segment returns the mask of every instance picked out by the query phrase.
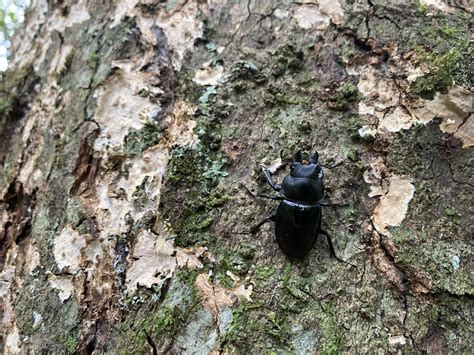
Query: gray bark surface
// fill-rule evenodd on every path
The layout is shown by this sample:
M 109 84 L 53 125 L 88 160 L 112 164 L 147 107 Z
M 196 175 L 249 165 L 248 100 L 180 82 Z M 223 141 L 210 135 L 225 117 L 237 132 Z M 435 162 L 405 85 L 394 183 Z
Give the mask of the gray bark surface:
M 473 189 L 472 157 L 473 127 L 469 64 L 473 53 L 468 34 L 473 9 L 467 2 L 409 1 L 133 1 L 64 1 L 34 1 L 23 26 L 15 36 L 10 69 L 3 75 L 0 96 L 0 345 L 5 353 L 243 353 L 468 353 L 472 351 Z M 252 198 L 239 183 L 257 192 L 272 194 L 262 177 L 260 165 L 270 166 L 278 183 L 285 177 L 292 154 L 299 148 L 307 152 L 317 149 L 325 170 L 326 198 L 333 206 L 323 209 L 323 226 L 332 237 L 337 254 L 356 268 L 333 259 L 323 237 L 303 260 L 289 260 L 276 245 L 272 222 L 255 235 L 241 234 L 276 209 L 277 202 Z

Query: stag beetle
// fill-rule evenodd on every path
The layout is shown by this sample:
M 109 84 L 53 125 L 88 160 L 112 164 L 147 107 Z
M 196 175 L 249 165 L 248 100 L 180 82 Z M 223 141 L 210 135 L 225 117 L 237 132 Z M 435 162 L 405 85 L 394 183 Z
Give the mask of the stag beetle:
M 322 214 L 321 206 L 329 206 L 322 202 L 324 195 L 324 188 L 323 179 L 324 175 L 322 166 L 318 162 L 319 155 L 316 150 L 310 155 L 309 160 L 303 159 L 300 150 L 294 156 L 290 168 L 290 174 L 285 177 L 281 185 L 274 184 L 270 171 L 263 166 L 263 173 L 268 183 L 273 190 L 280 192 L 282 196 L 270 196 L 263 194 L 253 194 L 248 188 L 244 186 L 252 196 L 281 201 L 275 214 L 270 215 L 250 229 L 250 233 L 255 234 L 263 224 L 269 221 L 275 221 L 275 234 L 278 245 L 287 256 L 301 259 L 311 250 L 320 234 L 325 235 L 327 239 L 331 256 L 342 262 L 346 262 L 336 256 L 331 238 L 326 231 L 321 228 Z

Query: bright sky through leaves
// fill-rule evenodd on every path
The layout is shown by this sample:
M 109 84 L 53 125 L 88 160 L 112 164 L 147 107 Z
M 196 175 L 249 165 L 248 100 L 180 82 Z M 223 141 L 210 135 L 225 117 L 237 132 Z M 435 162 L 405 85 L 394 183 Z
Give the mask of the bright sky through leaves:
M 11 39 L 17 26 L 23 22 L 25 11 L 31 0 L 0 0 L 0 71 L 5 71 L 8 66 L 8 55 L 10 54 L 11 46 Z

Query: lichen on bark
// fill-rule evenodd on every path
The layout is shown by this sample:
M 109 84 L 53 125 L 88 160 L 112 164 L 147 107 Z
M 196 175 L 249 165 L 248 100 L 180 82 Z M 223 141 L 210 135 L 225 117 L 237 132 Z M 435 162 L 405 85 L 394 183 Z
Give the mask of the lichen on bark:
M 191 353 L 277 353 L 468 352 L 472 347 L 469 319 L 472 302 L 472 220 L 472 110 L 467 103 L 472 97 L 468 84 L 469 42 L 468 9 L 433 2 L 363 1 L 265 2 L 121 1 L 104 4 L 85 1 L 46 4 L 34 1 L 23 30 L 18 31 L 11 70 L 2 76 L 0 135 L 5 148 L 0 151 L 0 265 L 1 345 L 4 352 Z M 334 205 L 324 210 L 323 224 L 333 238 L 338 256 L 358 266 L 354 268 L 331 259 L 326 242 L 320 239 L 304 260 L 290 260 L 277 248 L 271 223 L 256 235 L 242 234 L 276 207 L 273 202 L 254 200 L 239 184 L 263 191 L 267 189 L 258 165 L 270 165 L 278 182 L 284 177 L 290 157 L 296 148 L 318 149 L 326 174 L 327 199 Z

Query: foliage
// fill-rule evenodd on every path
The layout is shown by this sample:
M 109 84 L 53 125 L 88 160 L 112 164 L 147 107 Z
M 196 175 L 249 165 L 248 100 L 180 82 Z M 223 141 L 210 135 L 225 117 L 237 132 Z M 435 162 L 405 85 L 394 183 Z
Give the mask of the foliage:
M 7 65 L 7 55 L 9 54 L 11 43 L 11 39 L 15 30 L 19 24 L 23 22 L 25 9 L 29 6 L 29 0 L 0 0 L 0 71 L 5 70 Z

